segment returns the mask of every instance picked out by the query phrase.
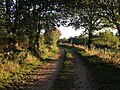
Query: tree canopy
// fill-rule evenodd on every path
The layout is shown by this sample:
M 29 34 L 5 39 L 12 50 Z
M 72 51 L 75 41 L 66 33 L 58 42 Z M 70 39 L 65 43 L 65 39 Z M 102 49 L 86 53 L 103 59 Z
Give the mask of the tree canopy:
M 105 27 L 116 28 L 118 31 L 119 33 L 120 26 L 120 22 L 119 18 L 120 14 L 120 1 L 118 0 L 95 0 L 97 1 L 91 0 L 67 0 L 69 1 L 61 0 L 33 0 L 35 1 L 29 0 L 1 0 L 0 3 L 0 29 L 1 29 L 0 33 L 2 33 L 1 36 L 8 37 L 10 36 L 11 39 L 7 38 L 6 41 L 11 41 L 8 43 L 11 43 L 11 48 L 15 47 L 15 44 L 19 41 L 18 39 L 24 34 L 26 34 L 29 39 L 29 50 L 34 50 L 36 46 L 39 47 L 38 43 L 40 35 L 42 29 L 47 30 L 53 27 L 54 27 L 67 24 L 70 25 L 71 25 L 77 29 L 80 27 L 83 27 L 87 33 L 89 37 L 88 42 L 88 46 L 90 50 L 91 47 L 94 30 L 99 30 Z

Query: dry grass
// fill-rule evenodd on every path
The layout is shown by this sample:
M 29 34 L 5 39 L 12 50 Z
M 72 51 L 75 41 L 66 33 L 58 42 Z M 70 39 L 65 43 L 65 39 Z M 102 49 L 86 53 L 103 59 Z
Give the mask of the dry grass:
M 0 90 L 4 88 L 15 87 L 16 87 L 16 84 L 20 82 L 21 82 L 23 74 L 25 74 L 29 72 L 34 68 L 41 63 L 38 59 L 29 52 L 22 52 L 18 54 L 14 60 L 9 59 L 11 60 L 8 59 L 10 58 L 4 59 L 4 58 L 3 56 L 0 63 Z M 2 56 L 2 54 L 0 55 Z
M 79 45 L 74 45 L 74 46 L 85 50 L 88 54 L 92 55 L 96 55 L 100 57 L 101 58 L 102 58 L 107 62 L 113 62 L 115 64 L 120 64 L 120 53 L 119 52 L 115 53 L 117 52 L 112 53 L 114 52 L 109 52 L 102 50 L 90 50 L 84 46 L 81 45 L 77 46 Z

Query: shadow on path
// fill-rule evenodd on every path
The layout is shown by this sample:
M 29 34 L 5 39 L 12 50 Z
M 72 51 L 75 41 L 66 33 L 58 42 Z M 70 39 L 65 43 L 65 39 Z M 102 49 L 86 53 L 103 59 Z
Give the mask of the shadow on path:
M 20 86 L 19 90 L 49 90 L 51 87 L 60 69 L 61 65 L 62 64 L 65 53 L 64 49 L 63 51 L 62 49 L 61 54 L 60 53 L 56 55 L 56 57 L 42 66 L 39 66 L 34 70 L 30 73 L 25 75 L 27 78 L 28 76 L 28 78 L 24 80 L 23 84 L 21 85 Z

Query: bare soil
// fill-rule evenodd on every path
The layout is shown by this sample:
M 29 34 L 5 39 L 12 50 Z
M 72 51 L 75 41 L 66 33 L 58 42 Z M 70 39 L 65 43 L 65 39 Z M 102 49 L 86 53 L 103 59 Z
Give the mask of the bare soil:
M 75 90 L 98 90 L 97 87 L 96 81 L 92 72 L 90 72 L 89 68 L 85 65 L 87 65 L 81 57 L 80 59 L 80 57 L 76 52 L 72 51 L 73 56 L 74 56 L 73 60 L 74 72 L 74 82 Z
M 63 61 L 64 55 L 65 55 L 64 52 L 65 54 L 64 50 L 61 50 L 61 53 L 59 53 L 51 60 L 42 66 L 38 66 L 35 70 L 32 71 L 32 73 L 26 75 L 27 78 L 28 76 L 28 79 L 23 81 L 23 82 L 22 86 L 21 84 L 19 90 L 49 90 L 51 87 L 53 83 L 56 78 L 57 74 L 59 71 L 61 65 Z
M 24 79 L 22 86 L 21 84 L 19 90 L 51 90 L 51 89 L 54 84 L 55 79 L 56 81 L 57 76 L 60 71 L 61 68 L 62 70 L 61 65 L 63 64 L 64 58 L 65 53 L 63 49 L 61 52 L 62 53 L 57 54 L 52 60 L 45 64 L 41 67 L 42 66 L 38 66 L 37 69 L 33 70 L 33 72 L 32 73 L 25 75 L 29 78 L 25 80 Z M 70 50 L 70 51 L 73 55 L 73 59 L 71 61 L 73 65 L 73 69 L 72 67 L 73 73 L 73 78 L 75 78 L 70 80 L 74 80 L 73 90 L 98 90 L 95 78 L 94 79 L 94 74 L 90 71 L 87 65 L 84 61 L 78 54 L 77 52 Z M 61 90 L 60 88 L 59 90 Z

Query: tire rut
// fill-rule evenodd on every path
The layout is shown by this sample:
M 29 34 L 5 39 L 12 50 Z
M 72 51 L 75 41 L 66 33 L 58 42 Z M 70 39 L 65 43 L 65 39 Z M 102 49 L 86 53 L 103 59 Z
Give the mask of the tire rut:
M 71 59 L 69 59 L 65 60 L 63 64 L 64 67 L 66 61 L 68 62 L 72 62 L 71 63 L 69 66 L 69 64 L 66 65 L 68 65 L 66 69 L 66 67 L 62 68 L 61 69 L 61 70 L 58 75 L 52 90 L 98 90 L 97 85 L 95 82 L 96 82 L 96 78 L 95 80 L 94 76 L 90 70 L 87 66 L 86 62 L 84 61 L 83 60 L 76 51 L 68 49 L 67 48 L 67 53 L 69 52 L 71 53 L 73 58 Z M 74 77 L 69 77 L 69 75 L 73 76 Z M 69 73 L 69 74 L 67 77 L 66 74 Z M 68 72 L 73 71 L 70 73 Z M 71 65 L 72 65 L 72 67 L 70 66 Z M 73 84 L 70 84 L 71 83 Z
M 86 67 L 85 63 L 82 58 L 81 59 L 77 52 L 73 51 L 70 52 L 73 54 L 74 58 L 73 58 L 74 72 L 74 80 L 75 90 L 98 90 L 96 87 L 96 85 L 95 80 L 93 75 L 89 70 L 87 66 Z
M 24 83 L 20 86 L 19 90 L 49 90 L 51 88 L 54 81 L 55 80 L 58 73 L 60 69 L 61 65 L 62 64 L 65 53 L 64 50 L 61 51 L 62 55 L 60 54 L 56 55 L 58 56 L 46 64 L 45 63 L 42 67 L 40 66 L 35 70 L 33 70 L 33 72 L 29 74 L 27 74 L 27 76 L 29 80 L 24 80 Z

